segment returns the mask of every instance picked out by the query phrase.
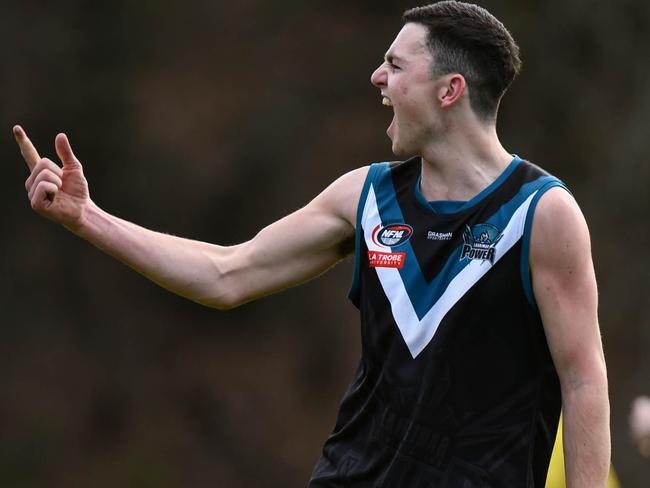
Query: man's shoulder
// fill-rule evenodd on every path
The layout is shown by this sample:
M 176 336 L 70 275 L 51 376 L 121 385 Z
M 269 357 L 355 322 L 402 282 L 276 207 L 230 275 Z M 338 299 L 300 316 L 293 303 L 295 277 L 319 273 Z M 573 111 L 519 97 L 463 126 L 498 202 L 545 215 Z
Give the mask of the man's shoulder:
M 369 179 L 374 180 L 380 178 L 384 178 L 393 176 L 397 177 L 401 177 L 408 174 L 419 176 L 421 169 L 421 159 L 419 156 L 404 160 L 387 161 L 372 163 L 369 167 L 369 174 L 368 172 Z
M 584 220 L 581 209 L 571 194 L 563 187 L 558 186 L 549 189 L 541 197 L 537 206 L 535 216 L 540 226 L 549 231 L 554 230 L 559 230 L 571 223 L 575 223 L 576 219 Z
M 371 166 L 367 165 L 346 172 L 334 181 L 317 196 L 308 206 L 309 208 L 324 212 L 345 220 L 353 227 L 355 226 L 357 208 L 360 197 Z
M 533 175 L 538 176 L 552 177 L 558 179 L 552 172 L 546 169 L 541 165 L 537 163 L 524 158 L 520 158 L 516 156 L 519 160 L 520 165 L 521 169 Z
M 359 202 L 363 195 L 364 190 L 376 179 L 405 172 L 411 172 L 415 175 L 419 175 L 420 169 L 420 157 L 416 157 L 403 161 L 387 161 L 372 163 L 349 171 L 341 176 L 328 186 L 315 200 L 352 223 L 356 223 L 356 215 Z
M 554 187 L 545 192 L 539 200 L 534 216 L 531 240 L 531 265 L 542 263 L 559 262 L 569 268 L 572 262 L 580 256 L 590 256 L 591 250 L 589 232 L 586 220 L 579 206 L 571 194 L 562 187 Z

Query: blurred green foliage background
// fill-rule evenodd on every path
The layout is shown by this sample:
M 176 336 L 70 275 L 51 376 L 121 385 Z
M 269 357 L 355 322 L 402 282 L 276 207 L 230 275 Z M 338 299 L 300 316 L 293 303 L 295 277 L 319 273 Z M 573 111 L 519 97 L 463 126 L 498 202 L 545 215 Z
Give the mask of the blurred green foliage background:
M 67 132 L 89 179 L 93 199 L 106 210 L 156 230 L 223 244 L 246 241 L 261 227 L 303 205 L 340 174 L 369 162 L 393 159 L 385 132 L 390 118 L 369 78 L 399 29 L 401 12 L 414 3 L 363 0 L 354 2 L 240 0 L 236 2 L 121 0 L 111 2 L 26 0 L 0 3 L 0 130 L 2 229 L 0 240 L 0 487 L 304 487 L 335 418 L 338 403 L 359 359 L 357 311 L 345 298 L 352 274 L 349 261 L 314 282 L 226 313 L 205 309 L 166 292 L 30 211 L 22 183 L 28 174 L 10 134 L 13 123 L 23 124 L 43 155 L 54 158 L 53 139 L 58 130 Z M 637 394 L 650 392 L 649 226 L 650 185 L 650 3 L 640 0 L 601 2 L 582 0 L 479 1 L 507 25 L 521 46 L 525 68 L 502 103 L 499 130 L 506 148 L 545 167 L 570 184 L 589 222 L 601 296 L 601 324 L 609 371 L 612 406 L 613 458 L 624 487 L 646 487 L 650 465 L 637 454 L 627 432 L 629 402 Z

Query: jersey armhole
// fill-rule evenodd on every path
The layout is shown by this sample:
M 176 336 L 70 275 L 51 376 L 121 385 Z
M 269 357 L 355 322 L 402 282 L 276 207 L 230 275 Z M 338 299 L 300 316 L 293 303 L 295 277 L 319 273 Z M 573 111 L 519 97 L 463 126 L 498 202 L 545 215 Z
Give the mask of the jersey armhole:
M 525 295 L 528 301 L 533 308 L 537 310 L 537 306 L 532 287 L 532 280 L 530 270 L 530 263 L 529 258 L 532 229 L 532 225 L 535 209 L 538 202 L 545 192 L 552 188 L 557 187 L 562 188 L 570 194 L 572 194 L 563 182 L 553 177 L 547 177 L 548 179 L 536 192 L 527 211 L 522 239 L 520 271 L 523 289 Z
M 355 254 L 353 276 L 352 283 L 348 295 L 349 300 L 356 306 L 359 307 L 359 282 L 361 261 L 360 250 L 361 252 L 362 226 L 362 219 L 366 201 L 370 187 L 380 169 L 389 163 L 374 163 L 370 165 L 359 199 L 356 216 L 355 243 Z

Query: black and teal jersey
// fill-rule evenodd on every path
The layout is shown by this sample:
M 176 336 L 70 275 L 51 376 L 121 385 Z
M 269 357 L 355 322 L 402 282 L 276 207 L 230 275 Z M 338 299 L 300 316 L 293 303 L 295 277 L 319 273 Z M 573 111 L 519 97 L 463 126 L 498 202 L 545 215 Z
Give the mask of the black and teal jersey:
M 557 427 L 561 404 L 559 383 L 532 291 L 528 259 L 532 219 L 536 203 L 547 189 L 564 184 L 534 165 L 516 157 L 498 179 L 468 202 L 427 202 L 420 193 L 421 159 L 371 165 L 363 188 L 358 209 L 355 272 L 350 298 L 361 311 L 362 358 L 354 379 L 342 401 L 335 429 L 325 444 L 309 484 L 310 488 L 340 487 L 357 488 L 504 488 L 543 487 Z

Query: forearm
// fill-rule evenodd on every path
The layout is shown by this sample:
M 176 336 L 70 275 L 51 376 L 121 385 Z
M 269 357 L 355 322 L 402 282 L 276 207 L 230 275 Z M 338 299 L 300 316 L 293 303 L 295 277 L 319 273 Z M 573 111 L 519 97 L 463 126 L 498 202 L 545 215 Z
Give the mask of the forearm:
M 70 230 L 154 282 L 172 292 L 207 306 L 222 309 L 230 308 L 236 304 L 233 287 L 229 283 L 230 271 L 228 267 L 229 256 L 236 248 L 219 246 L 203 242 L 186 239 L 149 230 L 111 215 L 102 210 L 91 202 L 84 210 L 80 226 Z
M 594 488 L 605 487 L 610 465 L 610 446 L 609 405 L 606 379 L 604 378 L 563 388 L 563 438 L 567 488 Z

